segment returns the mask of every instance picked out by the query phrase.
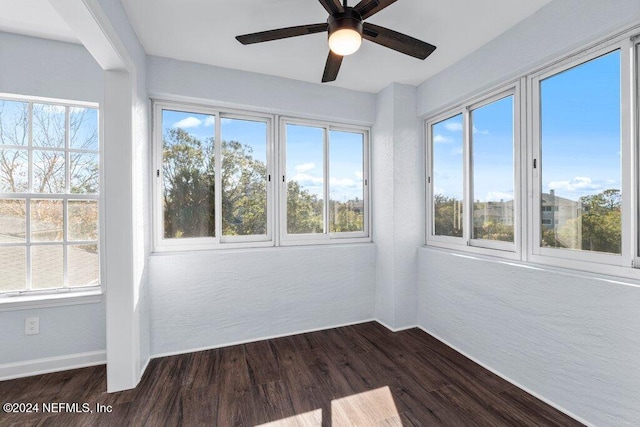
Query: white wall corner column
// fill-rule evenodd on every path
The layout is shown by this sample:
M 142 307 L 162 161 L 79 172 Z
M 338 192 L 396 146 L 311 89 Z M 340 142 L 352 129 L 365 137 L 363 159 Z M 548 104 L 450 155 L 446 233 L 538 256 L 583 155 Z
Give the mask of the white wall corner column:
M 132 152 L 132 98 L 130 74 L 122 71 L 105 71 L 105 95 L 103 112 L 104 122 L 104 180 L 105 228 L 104 232 L 105 248 L 104 278 L 106 286 L 107 331 L 106 335 L 107 349 L 107 383 L 109 392 L 117 391 L 135 387 L 139 380 L 137 367 L 139 348 L 139 319 L 136 315 L 134 304 L 135 290 L 133 275 Z
M 372 147 L 373 191 L 373 237 L 377 247 L 376 266 L 376 318 L 390 328 L 394 330 L 415 326 L 417 322 L 417 288 L 418 248 L 423 244 L 424 228 L 424 210 L 423 153 L 421 122 L 416 115 L 416 87 L 394 83 L 379 93 L 376 98 L 376 123 L 373 129 Z
M 63 0 L 49 0 L 104 71 L 104 99 L 101 111 L 103 138 L 102 180 L 103 184 L 103 251 L 102 278 L 105 284 L 106 306 L 107 390 L 112 392 L 133 388 L 138 384 L 149 353 L 148 337 L 141 339 L 141 327 L 146 331 L 148 313 L 144 302 L 145 267 L 148 251 L 148 231 L 143 217 L 148 211 L 147 203 L 139 195 L 146 190 L 147 185 L 142 173 L 147 163 L 147 99 L 145 85 L 145 54 L 133 30 L 119 1 L 107 0 L 86 0 L 75 2 Z

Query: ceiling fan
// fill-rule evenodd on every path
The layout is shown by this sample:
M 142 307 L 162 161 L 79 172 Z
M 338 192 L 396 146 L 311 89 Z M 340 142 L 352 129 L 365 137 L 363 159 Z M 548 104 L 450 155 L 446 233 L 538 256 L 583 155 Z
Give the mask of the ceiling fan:
M 401 33 L 363 21 L 398 0 L 361 0 L 355 7 L 349 7 L 346 0 L 341 4 L 340 0 L 318 0 L 330 15 L 325 23 L 311 24 L 272 30 L 242 35 L 235 37 L 238 41 L 245 45 L 328 31 L 328 42 L 330 50 L 326 63 L 322 79 L 323 83 L 335 80 L 339 71 L 344 56 L 354 53 L 359 49 L 363 38 L 383 46 L 414 57 L 423 60 L 435 50 L 436 46 L 430 44 Z

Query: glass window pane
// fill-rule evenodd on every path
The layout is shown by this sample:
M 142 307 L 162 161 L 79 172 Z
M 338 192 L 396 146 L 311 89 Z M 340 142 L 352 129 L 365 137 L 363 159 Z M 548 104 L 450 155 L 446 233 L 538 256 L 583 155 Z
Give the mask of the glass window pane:
M 337 131 L 330 131 L 329 158 L 329 192 L 330 196 L 329 207 L 329 220 L 330 232 L 345 232 L 364 231 L 364 187 L 363 183 L 364 165 L 364 135 L 360 133 Z
M 99 285 L 99 258 L 97 245 L 92 245 L 71 245 L 67 247 L 68 267 L 67 266 L 68 285 L 69 287 Z
M 95 150 L 99 150 L 98 110 L 94 108 L 86 108 L 70 107 L 69 125 L 70 133 L 70 148 L 74 149 Z
M 0 274 L 0 292 L 21 291 L 26 290 L 26 248 L 22 246 L 16 247 L 0 247 L 0 264 L 2 267 L 2 274 Z
M 324 128 L 286 124 L 286 164 L 287 186 L 287 232 L 291 234 L 324 233 Z
M 80 241 L 97 240 L 98 236 L 98 201 L 80 201 L 70 200 L 68 203 L 68 240 L 75 241 Z
M 222 157 L 222 226 L 224 235 L 265 235 L 267 231 L 267 126 L 265 122 L 225 118 L 221 118 Z
M 28 150 L 4 149 L 0 148 L 0 192 L 9 193 L 24 192 L 28 192 Z
M 433 159 L 433 170 L 432 185 L 433 191 L 434 235 L 462 237 L 463 232 L 463 130 L 462 115 L 460 114 L 432 125 Z
M 210 115 L 167 110 L 162 111 L 163 149 L 163 222 L 165 238 L 210 237 L 215 236 L 214 159 L 215 117 Z
M 65 112 L 66 108 L 64 106 L 45 104 L 41 104 L 33 103 L 32 142 L 34 146 L 54 148 L 65 148 Z
M 78 153 L 70 152 L 70 192 L 73 194 L 99 194 L 99 158 L 98 154 L 84 153 Z
M 621 250 L 621 169 L 620 51 L 616 51 L 600 57 L 543 80 L 540 84 L 541 102 L 541 180 L 542 184 L 541 205 L 541 246 L 619 254 Z
M 32 280 L 32 289 L 43 289 L 63 287 L 63 245 L 48 245 L 46 246 L 31 246 Z
M 25 200 L 0 199 L 0 243 L 24 243 L 26 240 L 26 204 Z M 1 262 L 0 266 L 4 266 Z
M 28 103 L 22 102 L 4 100 L 0 100 L 0 145 L 17 145 L 24 146 L 28 145 Z
M 59 200 L 31 200 L 31 240 L 35 242 L 42 242 L 63 241 L 63 201 Z
M 473 198 L 474 202 L 473 221 L 473 238 L 514 242 L 514 157 L 513 153 L 514 143 L 513 95 L 471 111 L 472 135 L 473 169 Z
M 65 193 L 65 153 L 62 151 L 48 151 L 34 150 L 32 154 L 33 158 L 32 170 L 33 180 L 33 193 L 45 193 L 56 194 Z

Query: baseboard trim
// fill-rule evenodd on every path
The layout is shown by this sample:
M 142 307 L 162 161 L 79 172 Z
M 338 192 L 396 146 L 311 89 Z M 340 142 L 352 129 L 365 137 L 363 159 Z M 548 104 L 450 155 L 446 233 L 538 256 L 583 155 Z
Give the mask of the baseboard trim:
M 246 344 L 266 340 L 280 338 L 296 335 L 321 331 L 331 329 L 355 325 L 372 322 L 379 322 L 378 319 L 373 319 L 364 320 L 323 327 L 304 330 L 295 332 L 291 332 L 263 337 L 238 341 L 216 345 L 168 352 L 152 354 L 149 358 L 153 359 L 170 356 L 180 355 L 184 354 L 215 349 L 238 345 Z
M 505 375 L 465 352 L 461 350 L 436 334 L 421 326 L 417 326 L 419 329 L 435 338 L 454 350 L 486 369 L 524 391 L 579 422 L 589 427 L 594 427 L 594 425 L 585 420 L 539 394 L 522 385 L 516 381 Z
M 106 351 L 95 351 L 48 358 L 37 359 L 0 365 L 0 381 L 2 381 L 19 378 L 86 367 L 106 364 Z
M 417 325 L 403 327 L 397 328 L 393 328 L 384 322 L 380 320 L 377 320 L 375 321 L 391 331 L 395 333 L 395 332 L 399 332 L 411 329 L 418 327 Z

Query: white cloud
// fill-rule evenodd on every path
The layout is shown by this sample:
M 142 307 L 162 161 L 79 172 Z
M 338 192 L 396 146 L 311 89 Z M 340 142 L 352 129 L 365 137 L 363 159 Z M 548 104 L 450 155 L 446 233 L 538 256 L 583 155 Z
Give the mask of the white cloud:
M 323 183 L 323 178 L 321 177 L 311 175 L 303 173 L 298 173 L 289 179 L 292 181 L 297 181 L 300 185 L 304 187 L 322 185 Z
M 555 181 L 549 182 L 548 187 L 551 189 L 564 191 L 569 192 L 599 191 L 605 189 L 601 183 L 593 182 L 591 178 L 578 176 L 570 180 Z
M 473 132 L 474 134 L 485 135 L 489 135 L 490 132 L 487 130 L 481 130 L 474 126 L 473 127 Z
M 355 171 L 355 176 L 361 181 L 363 178 L 363 172 L 361 171 Z
M 453 141 L 452 138 L 444 136 L 440 134 L 436 134 L 433 138 L 433 142 L 437 144 L 442 144 L 449 143 Z
M 449 122 L 444 125 L 446 129 L 452 132 L 457 132 L 462 131 L 462 123 L 458 122 Z
M 299 173 L 302 173 L 315 169 L 316 166 L 315 163 L 309 162 L 310 163 L 305 163 L 297 165 L 293 168 Z
M 209 116 L 205 119 L 204 124 L 204 126 L 207 127 L 211 127 L 215 125 L 215 117 L 213 116 Z
M 330 184 L 332 191 L 336 191 L 336 187 L 347 188 L 353 188 L 358 187 L 358 185 L 353 179 L 347 178 L 341 178 L 331 177 L 330 180 Z
M 463 154 L 463 150 L 462 147 L 457 147 L 459 148 L 454 149 L 451 154 L 454 155 L 461 155 Z
M 199 127 L 203 122 L 195 117 L 190 116 L 177 122 L 173 124 L 172 128 L 192 128 Z
M 489 201 L 494 202 L 501 201 L 501 200 L 506 202 L 507 201 L 513 200 L 513 193 L 497 191 L 492 191 L 488 193 L 483 201 Z

